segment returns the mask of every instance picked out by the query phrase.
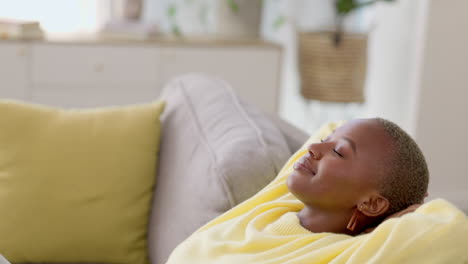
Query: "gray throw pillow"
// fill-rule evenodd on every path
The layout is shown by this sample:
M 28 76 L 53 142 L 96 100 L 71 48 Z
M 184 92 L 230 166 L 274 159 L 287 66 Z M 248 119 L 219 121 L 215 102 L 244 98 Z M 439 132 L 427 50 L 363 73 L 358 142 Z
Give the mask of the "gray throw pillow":
M 218 78 L 197 74 L 191 74 L 175 79 L 164 88 L 161 99 L 166 101 L 166 109 L 161 118 L 162 124 L 162 134 L 160 150 L 159 169 L 149 230 L 149 248 L 150 256 L 152 264 L 163 264 L 175 247 L 192 233 L 207 222 L 255 194 L 274 178 L 291 154 L 284 136 L 272 121 L 254 107 L 241 101 L 226 82 Z

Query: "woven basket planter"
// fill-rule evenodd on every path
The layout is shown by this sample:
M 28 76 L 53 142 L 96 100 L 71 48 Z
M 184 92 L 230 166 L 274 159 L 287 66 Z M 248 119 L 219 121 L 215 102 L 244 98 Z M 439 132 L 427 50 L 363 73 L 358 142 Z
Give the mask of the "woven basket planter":
M 303 32 L 298 34 L 298 40 L 299 52 L 298 56 L 299 62 L 299 68 L 301 83 L 301 94 L 308 99 L 333 102 L 364 102 L 364 85 L 366 74 L 367 50 L 367 36 L 360 34 L 344 34 L 339 45 L 335 45 L 332 37 L 332 33 L 328 32 Z

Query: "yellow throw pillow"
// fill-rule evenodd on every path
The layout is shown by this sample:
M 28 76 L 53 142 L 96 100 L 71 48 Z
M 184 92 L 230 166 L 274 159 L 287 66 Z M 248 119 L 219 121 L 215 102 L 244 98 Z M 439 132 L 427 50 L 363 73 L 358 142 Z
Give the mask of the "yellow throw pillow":
M 119 107 L 79 110 L 64 110 L 12 101 L 0 100 L 0 253 L 14 263 L 56 262 L 149 264 L 147 248 L 147 228 L 152 194 L 155 181 L 160 135 L 160 116 L 164 107 L 164 102 Z

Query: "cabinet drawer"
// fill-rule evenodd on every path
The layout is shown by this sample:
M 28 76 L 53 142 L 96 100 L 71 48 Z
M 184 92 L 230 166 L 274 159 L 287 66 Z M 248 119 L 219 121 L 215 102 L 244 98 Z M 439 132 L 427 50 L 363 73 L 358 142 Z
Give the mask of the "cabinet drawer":
M 126 90 L 121 87 L 116 87 L 117 89 L 112 90 L 107 87 L 68 86 L 62 86 L 58 87 L 34 87 L 32 92 L 30 101 L 37 103 L 61 107 L 72 108 L 95 107 L 125 105 L 151 102 L 158 99 L 159 91 L 158 89 L 154 89 L 154 86 L 139 86 L 138 89 Z
M 27 92 L 28 78 L 29 48 L 30 48 L 28 44 L 11 42 L 0 42 L 0 98 L 22 99 L 26 99 Z
M 33 84 L 40 84 L 89 85 L 87 84 L 99 85 L 128 84 L 126 85 L 147 84 L 156 84 L 158 79 L 157 75 L 158 71 L 158 52 L 157 48 L 140 46 L 136 47 L 109 45 L 90 46 L 84 45 L 50 44 L 40 44 L 34 46 L 32 52 L 32 80 Z
M 27 72 L 27 67 L 29 52 L 29 45 L 25 44 L 15 43 L 0 42 L 0 67 L 1 77 L 2 81 L 16 81 L 26 82 Z

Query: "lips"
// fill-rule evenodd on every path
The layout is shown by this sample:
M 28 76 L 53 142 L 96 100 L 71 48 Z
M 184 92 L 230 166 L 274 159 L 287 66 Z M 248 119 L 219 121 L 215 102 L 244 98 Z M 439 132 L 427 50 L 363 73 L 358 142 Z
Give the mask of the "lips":
M 316 171 L 313 167 L 310 161 L 311 157 L 310 153 L 308 153 L 303 156 L 294 164 L 293 168 L 298 171 L 304 171 L 304 172 L 312 174 L 314 177 L 316 173 Z

